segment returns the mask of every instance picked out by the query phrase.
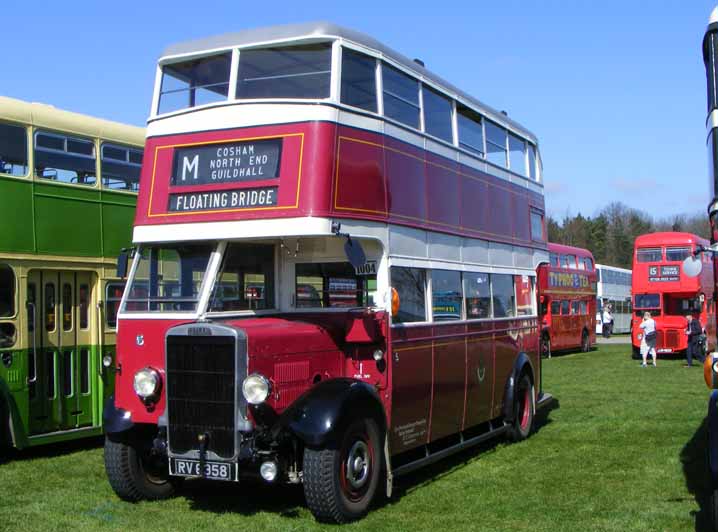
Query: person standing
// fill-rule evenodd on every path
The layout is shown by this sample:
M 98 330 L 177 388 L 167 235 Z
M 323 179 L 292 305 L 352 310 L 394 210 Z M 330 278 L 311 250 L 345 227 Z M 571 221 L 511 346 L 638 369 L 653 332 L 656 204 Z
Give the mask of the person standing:
M 605 305 L 603 309 L 602 316 L 602 333 L 604 338 L 610 338 L 610 333 L 612 317 L 610 310 L 610 305 Z
M 693 358 L 696 358 L 702 362 L 702 356 L 700 348 L 700 341 L 703 331 L 700 322 L 698 318 L 694 318 L 691 314 L 686 314 L 687 325 L 686 334 L 688 338 L 687 353 L 687 362 L 686 367 L 692 366 Z
M 647 354 L 651 354 L 654 368 L 656 365 L 656 348 L 655 350 L 657 332 L 655 322 L 652 318 L 650 312 L 644 312 L 643 321 L 639 326 L 643 331 L 640 350 L 642 358 L 642 367 L 647 367 Z

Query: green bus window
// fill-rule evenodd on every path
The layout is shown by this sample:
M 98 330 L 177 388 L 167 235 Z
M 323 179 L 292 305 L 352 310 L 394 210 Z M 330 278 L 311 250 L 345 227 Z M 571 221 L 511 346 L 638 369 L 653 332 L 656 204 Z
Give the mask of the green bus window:
M 106 287 L 106 324 L 108 328 L 116 329 L 117 321 L 117 316 L 125 284 L 116 282 L 114 283 L 108 283 Z
M 27 176 L 28 166 L 27 132 L 25 127 L 6 124 L 0 124 L 0 173 L 16 176 Z
M 55 288 L 53 284 L 49 283 L 45 285 L 45 329 L 50 332 L 55 330 Z
M 80 371 L 80 392 L 83 394 L 88 394 L 90 391 L 90 379 L 89 375 L 90 369 L 90 360 L 89 351 L 86 349 L 82 349 L 80 352 L 80 362 L 81 366 Z
M 8 265 L 0 264 L 0 318 L 5 317 L 11 317 L 15 315 L 15 276 L 13 270 Z
M 15 344 L 16 340 L 16 329 L 13 323 L 0 323 L 0 348 L 6 348 L 11 347 Z
M 65 350 L 63 353 L 63 368 L 62 389 L 64 397 L 71 397 L 73 394 L 73 359 L 73 352 L 69 350 Z
M 142 158 L 143 154 L 142 150 L 127 147 L 103 142 L 101 148 L 101 168 L 102 184 L 104 188 L 137 192 L 139 188 L 139 182 Z
M 95 155 L 94 142 L 90 140 L 69 137 L 47 132 L 37 132 L 35 136 L 35 173 L 37 177 L 58 182 L 90 186 L 94 186 L 96 182 Z
M 86 284 L 81 284 L 79 290 L 79 303 L 80 325 L 80 329 L 86 330 L 89 326 L 89 286 Z
M 73 308 L 72 287 L 69 283 L 64 283 L 62 290 L 62 323 L 63 331 L 72 331 L 72 312 Z

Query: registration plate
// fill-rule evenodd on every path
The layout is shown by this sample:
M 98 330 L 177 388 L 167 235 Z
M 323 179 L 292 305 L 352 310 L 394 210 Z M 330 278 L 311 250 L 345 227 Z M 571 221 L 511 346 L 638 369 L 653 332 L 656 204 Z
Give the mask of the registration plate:
M 220 480 L 231 481 L 236 480 L 236 468 L 235 464 L 220 462 L 206 461 L 201 465 L 199 460 L 179 459 L 173 457 L 170 461 L 170 475 L 176 476 L 195 477 L 201 477 L 214 480 Z

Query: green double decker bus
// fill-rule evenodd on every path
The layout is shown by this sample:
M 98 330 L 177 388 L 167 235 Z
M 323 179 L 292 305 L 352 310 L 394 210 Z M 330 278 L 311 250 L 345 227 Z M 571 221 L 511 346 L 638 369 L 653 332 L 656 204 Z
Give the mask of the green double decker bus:
M 103 401 L 112 391 L 114 380 L 114 352 L 116 329 L 116 312 L 124 285 L 116 276 L 116 258 L 123 247 L 129 246 L 145 138 L 144 129 L 64 111 L 47 105 L 0 97 L 0 448 L 21 448 L 101 434 Z

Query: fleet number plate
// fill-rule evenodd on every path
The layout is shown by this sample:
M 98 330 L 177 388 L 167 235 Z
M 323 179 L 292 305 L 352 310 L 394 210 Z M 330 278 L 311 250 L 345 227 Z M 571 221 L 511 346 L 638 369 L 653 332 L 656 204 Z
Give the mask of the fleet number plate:
M 230 463 L 222 462 L 205 461 L 203 465 L 204 467 L 204 476 L 201 472 L 200 460 L 177 459 L 173 457 L 170 461 L 170 474 L 175 476 L 196 477 L 203 477 L 209 479 L 231 481 L 236 480 L 235 465 Z

